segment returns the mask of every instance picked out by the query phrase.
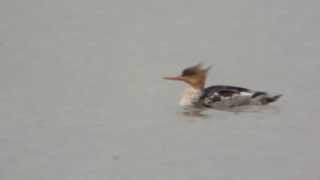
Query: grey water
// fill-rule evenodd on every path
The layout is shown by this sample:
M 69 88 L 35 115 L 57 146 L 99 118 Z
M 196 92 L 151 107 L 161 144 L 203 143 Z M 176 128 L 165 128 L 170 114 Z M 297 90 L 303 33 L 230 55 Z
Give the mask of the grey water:
M 180 179 L 219 180 L 320 180 L 320 130 L 320 97 L 320 45 L 319 2 L 310 0 L 304 1 L 289 0 L 197 1 L 164 0 L 160 1 L 139 0 L 135 1 L 95 0 L 90 1 L 64 0 L 31 0 L 27 1 L 1 0 L 0 8 L 0 180 L 62 180 L 73 179 L 144 180 L 155 179 L 176 180 Z M 221 84 L 241 86 L 285 95 L 279 101 L 269 106 L 246 112 L 206 111 L 203 117 L 185 116 L 178 104 L 179 96 L 185 85 L 163 80 L 163 76 L 179 74 L 182 69 L 199 62 L 214 66 L 210 72 L 207 85 Z

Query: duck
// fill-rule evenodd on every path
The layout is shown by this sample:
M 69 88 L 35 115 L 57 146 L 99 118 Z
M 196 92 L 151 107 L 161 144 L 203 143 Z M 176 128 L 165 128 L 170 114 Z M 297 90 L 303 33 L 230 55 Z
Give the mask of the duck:
M 272 95 L 264 91 L 256 90 L 251 89 L 237 86 L 227 85 L 221 85 L 205 86 L 208 73 L 212 66 L 206 67 L 199 63 L 199 64 L 189 67 L 185 68 L 180 75 L 176 76 L 167 76 L 163 79 L 174 81 L 178 81 L 186 83 L 188 86 L 183 92 L 179 103 L 183 108 L 188 109 L 190 108 L 195 109 L 206 109 L 210 108 L 212 109 L 229 110 L 238 107 L 246 106 L 250 105 L 259 106 L 267 105 L 276 101 L 283 95 L 280 94 Z

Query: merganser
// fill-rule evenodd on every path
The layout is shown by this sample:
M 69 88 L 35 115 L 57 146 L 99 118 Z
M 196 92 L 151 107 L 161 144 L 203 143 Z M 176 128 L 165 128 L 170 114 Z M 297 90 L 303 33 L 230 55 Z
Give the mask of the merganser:
M 223 110 L 246 105 L 266 105 L 275 101 L 283 95 L 269 95 L 268 93 L 261 91 L 257 91 L 245 88 L 233 86 L 221 85 L 216 85 L 205 88 L 205 83 L 207 76 L 207 74 L 211 67 L 203 68 L 202 64 L 198 64 L 194 66 L 190 67 L 183 70 L 181 75 L 177 76 L 168 77 L 164 77 L 164 79 L 182 81 L 188 84 L 189 86 L 183 93 L 180 101 L 180 105 L 185 108 L 194 108 L 199 109 L 206 108 L 210 108 Z

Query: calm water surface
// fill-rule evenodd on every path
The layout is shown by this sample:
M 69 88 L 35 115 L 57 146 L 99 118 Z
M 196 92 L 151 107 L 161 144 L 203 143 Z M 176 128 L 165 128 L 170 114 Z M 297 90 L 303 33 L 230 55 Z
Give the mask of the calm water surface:
M 148 180 L 152 179 L 251 180 L 320 180 L 320 157 L 319 82 L 320 72 L 319 3 L 315 1 L 291 1 L 287 0 L 255 1 L 251 0 L 239 1 L 149 1 L 145 0 L 131 1 L 78 1 L 74 0 L 42 1 L 38 0 L 20 1 L 2 0 L 0 6 L 0 180 L 65 180 L 69 179 Z M 201 62 L 214 65 L 208 77 L 208 85 L 219 84 L 238 85 L 285 95 L 279 102 L 253 112 L 234 113 L 219 111 L 207 111 L 204 117 L 192 117 L 183 115 L 178 103 L 179 95 L 185 85 L 161 80 L 162 76 L 180 73 L 181 68 Z

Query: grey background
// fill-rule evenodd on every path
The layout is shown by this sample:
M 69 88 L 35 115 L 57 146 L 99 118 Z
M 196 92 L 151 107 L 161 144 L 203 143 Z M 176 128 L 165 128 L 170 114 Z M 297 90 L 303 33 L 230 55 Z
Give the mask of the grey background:
M 191 1 L 167 0 L 158 1 L 64 0 L 51 1 L 47 0 L 0 0 L 0 180 L 111 179 L 149 179 L 282 180 L 320 180 L 319 108 L 320 46 L 319 2 L 310 0 L 303 1 L 293 0 L 225 0 Z M 235 113 L 209 110 L 205 118 L 183 116 L 177 104 L 178 96 L 184 85 L 161 80 L 161 76 L 179 74 L 181 69 L 201 61 L 214 66 L 209 76 L 208 85 L 217 84 L 239 85 L 286 95 L 280 101 L 257 112 Z

